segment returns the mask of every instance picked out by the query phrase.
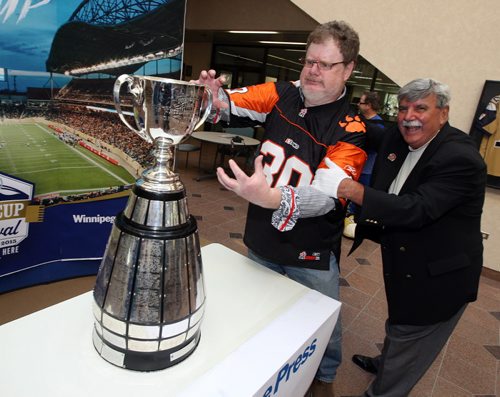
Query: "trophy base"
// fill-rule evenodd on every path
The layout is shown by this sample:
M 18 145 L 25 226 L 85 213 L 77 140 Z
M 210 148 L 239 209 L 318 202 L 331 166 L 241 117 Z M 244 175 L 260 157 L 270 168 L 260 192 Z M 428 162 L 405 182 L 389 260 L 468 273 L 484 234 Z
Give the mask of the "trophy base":
M 145 178 L 137 181 L 133 188 L 125 209 L 116 216 L 96 280 L 93 307 L 94 321 L 93 344 L 99 355 L 105 360 L 118 367 L 139 371 L 153 371 L 168 368 L 187 358 L 196 348 L 200 339 L 200 330 L 205 304 L 205 291 L 202 274 L 202 259 L 196 220 L 188 211 L 186 192 L 177 175 L 168 172 L 169 144 L 157 139 L 160 150 L 158 164 L 145 174 Z
M 93 343 L 96 350 L 103 359 L 116 366 L 126 369 L 145 372 L 150 371 L 162 370 L 177 364 L 185 359 L 194 352 L 201 338 L 201 330 L 198 330 L 194 336 L 181 345 L 171 349 L 155 352 L 138 352 L 122 349 L 111 344 L 102 338 L 94 326 L 93 335 Z

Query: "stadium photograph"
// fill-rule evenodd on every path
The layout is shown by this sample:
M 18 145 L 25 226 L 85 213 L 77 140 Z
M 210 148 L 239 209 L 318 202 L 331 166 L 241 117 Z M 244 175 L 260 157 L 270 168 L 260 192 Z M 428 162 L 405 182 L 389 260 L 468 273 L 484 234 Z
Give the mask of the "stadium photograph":
M 1 47 L 0 102 L 0 184 L 2 191 L 0 206 L 22 205 L 23 218 L 3 216 L 0 221 L 0 280 L 0 292 L 53 280 L 96 273 L 116 215 L 124 208 L 134 184 L 144 171 L 155 164 L 152 146 L 124 124 L 116 112 L 113 96 L 113 86 L 117 77 L 125 73 L 180 79 L 181 75 L 185 6 L 185 0 L 130 1 L 88 0 L 68 0 L 19 5 L 10 2 L 1 10 L 3 20 L 0 26 Z M 129 95 L 123 92 L 122 115 L 130 125 L 137 125 Z M 8 195 L 19 190 L 19 186 L 30 186 L 20 204 L 18 195 Z
M 68 132 L 58 132 L 49 125 L 41 122 L 37 123 L 16 123 L 2 122 L 0 126 L 0 169 L 5 173 L 29 180 L 35 184 L 36 190 L 35 198 L 43 197 L 72 196 L 112 187 L 125 186 L 134 182 L 135 178 L 124 168 L 106 159 L 99 155 L 103 149 L 100 145 L 94 148 L 88 144 L 95 152 L 90 150 L 79 144 L 81 138 Z

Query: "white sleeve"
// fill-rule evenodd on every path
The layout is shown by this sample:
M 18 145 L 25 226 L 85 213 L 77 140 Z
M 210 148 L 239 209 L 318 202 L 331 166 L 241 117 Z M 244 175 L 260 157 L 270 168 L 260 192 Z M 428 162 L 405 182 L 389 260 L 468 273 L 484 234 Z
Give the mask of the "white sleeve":
M 273 212 L 272 219 L 272 225 L 280 231 L 287 231 L 292 230 L 299 218 L 306 218 L 324 215 L 335 208 L 335 200 L 311 186 L 297 187 L 284 186 L 280 187 L 281 193 L 281 203 L 279 208 Z
M 304 186 L 295 188 L 296 192 L 296 195 L 300 197 L 300 205 L 299 209 L 301 218 L 306 218 L 324 215 L 332 210 L 336 208 L 335 199 L 318 190 L 311 186 Z

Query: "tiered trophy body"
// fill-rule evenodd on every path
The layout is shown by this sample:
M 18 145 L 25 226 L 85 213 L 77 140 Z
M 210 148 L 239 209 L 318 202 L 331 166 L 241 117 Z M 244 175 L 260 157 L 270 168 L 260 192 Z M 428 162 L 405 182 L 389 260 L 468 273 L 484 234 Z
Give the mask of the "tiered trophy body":
M 121 75 L 117 80 L 114 89 L 115 106 L 122 121 L 145 140 L 154 143 L 156 163 L 136 181 L 124 211 L 117 215 L 96 280 L 93 305 L 94 321 L 93 342 L 98 353 L 110 363 L 131 370 L 148 371 L 167 368 L 183 360 L 194 351 L 200 339 L 205 300 L 201 253 L 196 221 L 189 213 L 184 187 L 177 174 L 172 171 L 172 147 L 190 135 L 206 119 L 211 107 L 211 91 L 205 86 L 167 79 L 144 76 Z M 129 124 L 121 110 L 120 89 L 125 85 L 132 98 L 136 129 Z

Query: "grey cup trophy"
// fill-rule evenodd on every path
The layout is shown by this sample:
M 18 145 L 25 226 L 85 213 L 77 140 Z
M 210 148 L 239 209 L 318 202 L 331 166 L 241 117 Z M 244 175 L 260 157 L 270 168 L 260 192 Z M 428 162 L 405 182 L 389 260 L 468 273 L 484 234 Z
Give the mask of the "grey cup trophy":
M 200 339 L 200 326 L 204 312 L 205 294 L 200 246 L 196 221 L 188 212 L 186 193 L 178 175 L 172 169 L 172 147 L 187 137 L 204 122 L 211 108 L 212 94 L 206 86 L 169 79 L 146 76 L 121 75 L 116 81 L 114 87 L 115 106 L 122 121 L 146 141 L 153 142 L 156 161 L 153 167 L 144 171 L 141 178 L 136 181 L 124 210 L 116 217 L 98 273 L 94 290 L 93 312 L 94 318 L 93 343 L 98 353 L 108 362 L 127 369 L 149 371 L 167 368 L 183 360 L 194 351 Z M 133 128 L 125 118 L 121 109 L 120 89 L 123 85 L 131 95 L 134 118 L 138 128 Z

